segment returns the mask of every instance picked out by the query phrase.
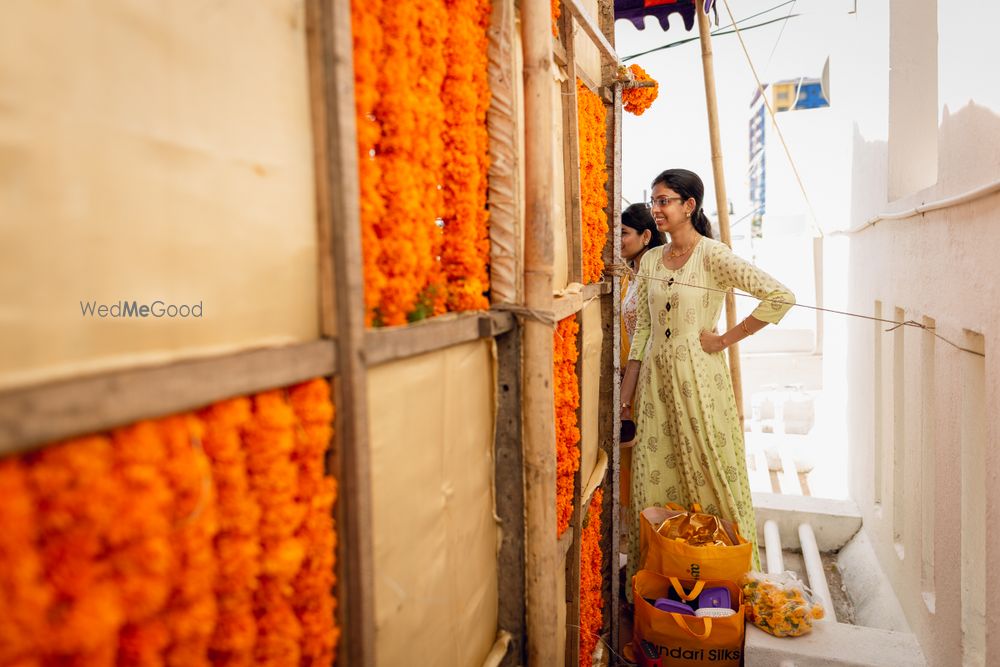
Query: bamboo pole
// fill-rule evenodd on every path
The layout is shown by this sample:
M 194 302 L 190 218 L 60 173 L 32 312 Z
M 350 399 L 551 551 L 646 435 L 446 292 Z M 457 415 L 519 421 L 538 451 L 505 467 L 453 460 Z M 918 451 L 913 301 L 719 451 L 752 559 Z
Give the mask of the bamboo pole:
M 731 247 L 730 225 L 719 124 L 709 17 L 699 5 L 696 9 L 701 49 L 712 158 L 712 164 L 721 241 Z M 742 427 L 744 415 L 741 372 L 738 344 L 734 343 L 728 348 L 729 362 L 738 415 Z M 725 296 L 727 331 L 736 326 L 736 308 L 734 295 L 731 289 Z
M 556 467 L 553 382 L 553 329 L 541 321 L 527 316 L 524 323 L 523 449 L 526 526 L 525 545 L 525 568 L 527 653 L 529 666 L 548 667 L 557 664 L 558 610 L 557 588 L 558 564 L 556 529 Z M 551 311 L 553 298 L 552 141 L 552 44 L 550 7 L 548 3 L 526 2 L 521 5 L 524 43 L 525 158 L 525 179 L 526 218 L 524 278 L 526 308 L 536 311 Z

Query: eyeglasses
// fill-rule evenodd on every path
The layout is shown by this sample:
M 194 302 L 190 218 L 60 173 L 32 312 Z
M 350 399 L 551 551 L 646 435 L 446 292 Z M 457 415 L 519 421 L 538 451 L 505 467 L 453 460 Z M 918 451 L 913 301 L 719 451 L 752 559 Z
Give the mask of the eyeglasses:
M 665 196 L 662 196 L 646 202 L 646 207 L 650 210 L 657 207 L 664 208 L 673 200 L 682 201 L 684 197 L 676 196 L 669 197 Z

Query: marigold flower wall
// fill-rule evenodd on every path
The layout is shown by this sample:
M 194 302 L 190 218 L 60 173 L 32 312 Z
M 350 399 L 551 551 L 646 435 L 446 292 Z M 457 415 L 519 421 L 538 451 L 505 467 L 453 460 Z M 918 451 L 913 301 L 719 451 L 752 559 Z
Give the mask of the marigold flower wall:
M 201 411 L 133 424 L 107 433 L 78 438 L 0 461 L 0 563 L 0 664 L 149 665 L 332 665 L 339 639 L 333 595 L 336 537 L 331 511 L 336 499 L 336 481 L 325 473 L 324 459 L 331 437 L 333 410 L 327 383 L 319 378 L 290 388 L 219 402 Z
M 430 0 L 418 3 L 391 3 L 384 0 L 352 2 L 352 27 L 354 38 L 355 92 L 359 155 L 363 264 L 366 316 L 368 325 L 397 325 L 446 312 L 487 308 L 489 244 L 486 198 L 488 155 L 486 112 L 491 98 L 487 78 L 487 33 L 491 9 L 490 0 Z

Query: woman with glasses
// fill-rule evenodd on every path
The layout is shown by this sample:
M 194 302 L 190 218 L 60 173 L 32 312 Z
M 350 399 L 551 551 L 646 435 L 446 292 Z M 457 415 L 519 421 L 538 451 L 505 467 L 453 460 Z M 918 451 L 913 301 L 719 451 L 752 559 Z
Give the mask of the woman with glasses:
M 636 275 L 638 308 L 637 322 L 621 390 L 621 419 L 635 418 L 637 434 L 632 454 L 630 515 L 637 518 L 644 508 L 673 501 L 688 507 L 697 501 L 708 512 L 737 522 L 744 537 L 753 542 L 754 568 L 759 568 L 754 515 L 745 460 L 743 434 L 724 349 L 770 324 L 779 322 L 794 303 L 794 295 L 778 281 L 732 252 L 726 244 L 713 240 L 710 224 L 703 210 L 704 184 L 696 174 L 680 168 L 661 172 L 653 182 L 649 207 L 658 229 L 669 235 L 670 244 L 643 256 Z M 743 321 L 720 335 L 713 332 L 719 320 L 726 291 L 733 287 L 761 299 L 760 305 Z M 629 527 L 628 581 L 638 568 L 639 552 L 638 525 Z

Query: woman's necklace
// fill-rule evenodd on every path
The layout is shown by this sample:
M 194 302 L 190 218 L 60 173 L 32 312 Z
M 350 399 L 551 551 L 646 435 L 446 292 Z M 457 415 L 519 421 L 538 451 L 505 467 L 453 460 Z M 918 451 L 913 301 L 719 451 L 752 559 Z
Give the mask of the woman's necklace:
M 685 250 L 678 252 L 673 249 L 675 243 L 671 242 L 667 255 L 669 259 L 676 259 L 684 256 L 691 252 L 697 243 L 697 240 Z

